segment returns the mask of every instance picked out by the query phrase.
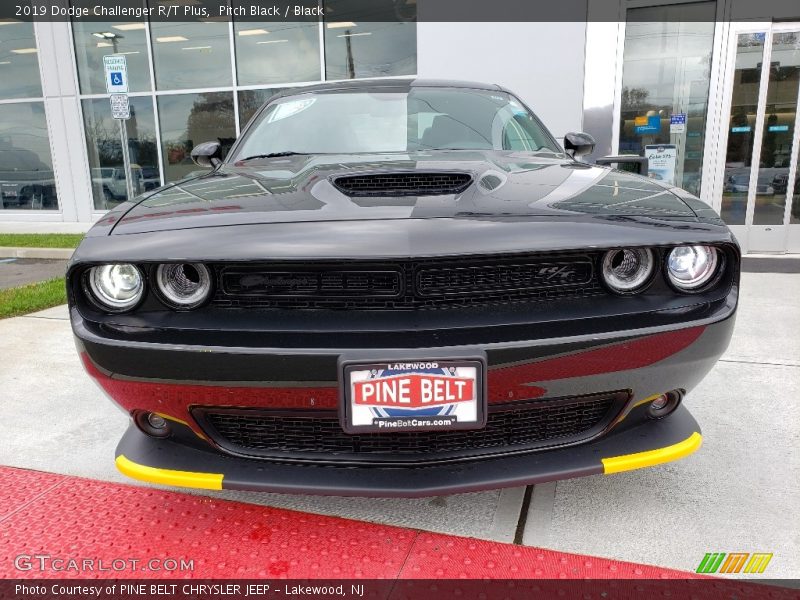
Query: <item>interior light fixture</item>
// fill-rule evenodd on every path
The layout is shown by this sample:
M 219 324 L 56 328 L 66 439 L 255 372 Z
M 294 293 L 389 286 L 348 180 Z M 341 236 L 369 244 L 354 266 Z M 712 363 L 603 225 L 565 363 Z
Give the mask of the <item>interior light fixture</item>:
M 342 22 L 332 22 L 326 24 L 327 28 L 331 29 L 340 28 L 355 27 L 358 25 L 354 22 L 344 21 Z
M 112 28 L 123 31 L 142 30 L 146 28 L 146 25 L 143 23 L 125 23 L 127 24 L 112 25 Z
M 164 36 L 162 37 L 156 37 L 156 41 L 160 43 L 164 43 L 179 42 L 188 41 L 188 38 L 181 36 Z
M 347 37 L 365 36 L 372 35 L 372 32 L 361 32 L 357 33 L 353 33 L 341 34 L 336 37 L 342 38 Z
M 20 49 L 15 49 L 11 50 L 12 53 L 19 54 L 29 54 L 36 53 L 38 52 L 37 48 L 22 48 Z
M 249 36 L 262 35 L 269 34 L 269 31 L 262 28 L 257 29 L 249 29 L 237 31 L 239 36 Z

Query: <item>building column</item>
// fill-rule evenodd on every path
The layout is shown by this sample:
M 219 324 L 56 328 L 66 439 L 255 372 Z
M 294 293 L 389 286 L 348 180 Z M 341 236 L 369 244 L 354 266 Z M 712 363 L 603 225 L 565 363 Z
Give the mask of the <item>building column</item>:
M 57 193 L 63 221 L 92 223 L 91 178 L 89 171 L 78 93 L 73 49 L 69 22 L 36 22 L 35 27 L 44 101 Z

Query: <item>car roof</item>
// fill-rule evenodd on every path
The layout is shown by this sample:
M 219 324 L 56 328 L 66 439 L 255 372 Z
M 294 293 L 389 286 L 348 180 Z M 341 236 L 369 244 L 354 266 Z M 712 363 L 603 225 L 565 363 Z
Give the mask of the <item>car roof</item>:
M 347 90 L 368 91 L 375 91 L 384 90 L 388 88 L 407 91 L 416 87 L 433 87 L 475 89 L 490 91 L 507 91 L 499 85 L 457 80 L 448 80 L 409 78 L 386 78 L 382 79 L 356 80 L 333 82 L 288 88 L 274 95 L 272 99 L 305 93 L 316 92 L 320 93 Z

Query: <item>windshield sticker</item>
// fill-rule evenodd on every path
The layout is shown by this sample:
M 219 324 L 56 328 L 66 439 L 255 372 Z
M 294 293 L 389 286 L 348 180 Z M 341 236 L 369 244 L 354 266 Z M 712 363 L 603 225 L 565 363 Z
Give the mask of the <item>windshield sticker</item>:
M 294 100 L 279 104 L 267 119 L 267 122 L 274 122 L 297 114 L 309 108 L 316 100 L 316 98 L 306 98 L 308 99 Z

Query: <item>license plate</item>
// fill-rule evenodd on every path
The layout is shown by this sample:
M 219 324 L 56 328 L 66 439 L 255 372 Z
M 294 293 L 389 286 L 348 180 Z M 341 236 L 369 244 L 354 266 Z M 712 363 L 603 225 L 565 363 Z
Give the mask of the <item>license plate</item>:
M 485 426 L 486 405 L 485 392 L 485 361 L 478 359 L 460 359 L 456 360 L 405 360 L 374 363 L 348 363 L 344 365 L 343 378 L 342 427 L 348 433 L 381 432 L 385 433 L 427 430 L 460 430 L 481 428 Z

